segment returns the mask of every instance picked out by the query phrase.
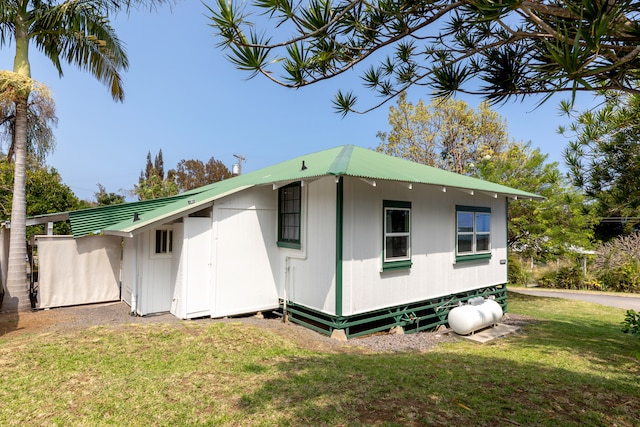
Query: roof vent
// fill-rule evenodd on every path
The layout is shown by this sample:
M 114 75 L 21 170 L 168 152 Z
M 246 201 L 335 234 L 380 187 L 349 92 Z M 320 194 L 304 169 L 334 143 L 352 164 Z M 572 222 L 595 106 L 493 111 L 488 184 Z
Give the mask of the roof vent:
M 134 222 L 138 221 L 140 218 L 139 219 L 139 214 L 136 212 L 134 212 L 133 221 Z
M 307 169 L 307 165 L 306 167 L 304 159 L 302 162 L 301 171 L 303 171 Z

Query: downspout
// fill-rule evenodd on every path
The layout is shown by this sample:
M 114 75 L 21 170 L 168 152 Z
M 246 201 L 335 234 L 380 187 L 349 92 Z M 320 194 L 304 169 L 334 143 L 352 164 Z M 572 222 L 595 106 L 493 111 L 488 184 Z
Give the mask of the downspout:
M 343 177 L 341 176 L 337 179 L 336 196 L 336 243 L 335 278 L 336 282 L 335 291 L 335 308 L 336 316 L 342 316 L 343 310 L 343 226 Z
M 131 292 L 131 311 L 130 315 L 135 317 L 137 314 L 137 303 L 138 281 L 138 250 L 137 239 L 134 237 L 132 237 L 133 241 L 133 252 L 134 250 L 133 265 L 134 270 L 133 273 L 133 280 Z

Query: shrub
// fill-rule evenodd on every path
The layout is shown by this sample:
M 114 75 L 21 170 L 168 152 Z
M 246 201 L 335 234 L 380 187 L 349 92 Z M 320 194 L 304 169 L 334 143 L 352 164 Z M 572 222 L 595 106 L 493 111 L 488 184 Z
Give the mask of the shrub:
M 621 292 L 640 292 L 640 234 L 638 233 L 628 236 L 622 236 L 600 246 L 597 250 L 594 265 L 597 271 L 597 275 L 602 284 L 603 289 Z
M 623 327 L 622 332 L 631 334 L 631 335 L 640 337 L 640 313 L 634 312 L 636 311 L 631 309 L 626 312 L 624 323 L 622 322 Z
M 586 276 L 581 266 L 573 265 L 568 265 L 555 270 L 547 270 L 538 280 L 539 286 L 547 288 L 569 289 L 578 290 L 602 290 L 603 288 L 602 283 L 597 279 Z
M 531 283 L 532 275 L 527 269 L 519 258 L 515 257 L 509 257 L 508 262 L 508 282 L 514 285 L 525 286 Z

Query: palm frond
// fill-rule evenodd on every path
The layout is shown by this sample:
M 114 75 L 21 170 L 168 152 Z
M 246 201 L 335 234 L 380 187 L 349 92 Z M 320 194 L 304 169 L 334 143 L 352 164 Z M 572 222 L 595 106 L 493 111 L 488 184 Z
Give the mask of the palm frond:
M 94 2 L 66 2 L 62 4 L 49 7 L 42 7 L 37 11 L 38 15 L 34 21 L 30 31 L 30 36 L 35 45 L 50 59 L 62 75 L 61 62 L 66 62 L 90 73 L 109 88 L 114 99 L 123 102 L 124 94 L 122 79 L 120 73 L 128 68 L 128 60 L 124 45 L 117 36 L 107 17 L 103 14 L 104 10 L 95 7 Z

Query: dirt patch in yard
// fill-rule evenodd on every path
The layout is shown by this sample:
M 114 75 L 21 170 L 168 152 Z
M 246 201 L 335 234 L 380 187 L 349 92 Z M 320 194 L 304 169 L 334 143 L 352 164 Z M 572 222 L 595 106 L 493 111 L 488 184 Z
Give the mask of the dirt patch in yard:
M 346 342 L 336 340 L 296 324 L 282 322 L 281 317 L 268 313 L 262 318 L 247 316 L 219 319 L 206 318 L 193 320 L 181 320 L 168 313 L 141 317 L 131 316 L 129 306 L 121 302 L 68 307 L 19 313 L 0 313 L 0 339 L 9 339 L 26 334 L 35 334 L 51 332 L 60 332 L 96 326 L 116 326 L 124 324 L 196 322 L 200 323 L 223 322 L 238 322 L 269 330 L 292 339 L 304 348 L 323 351 L 336 351 L 355 350 L 371 352 L 427 351 L 440 343 L 458 340 L 458 336 L 449 330 L 437 332 L 424 332 L 402 335 L 392 335 L 380 333 L 353 339 Z M 524 316 L 507 313 L 503 319 L 503 323 L 521 326 L 534 321 Z

